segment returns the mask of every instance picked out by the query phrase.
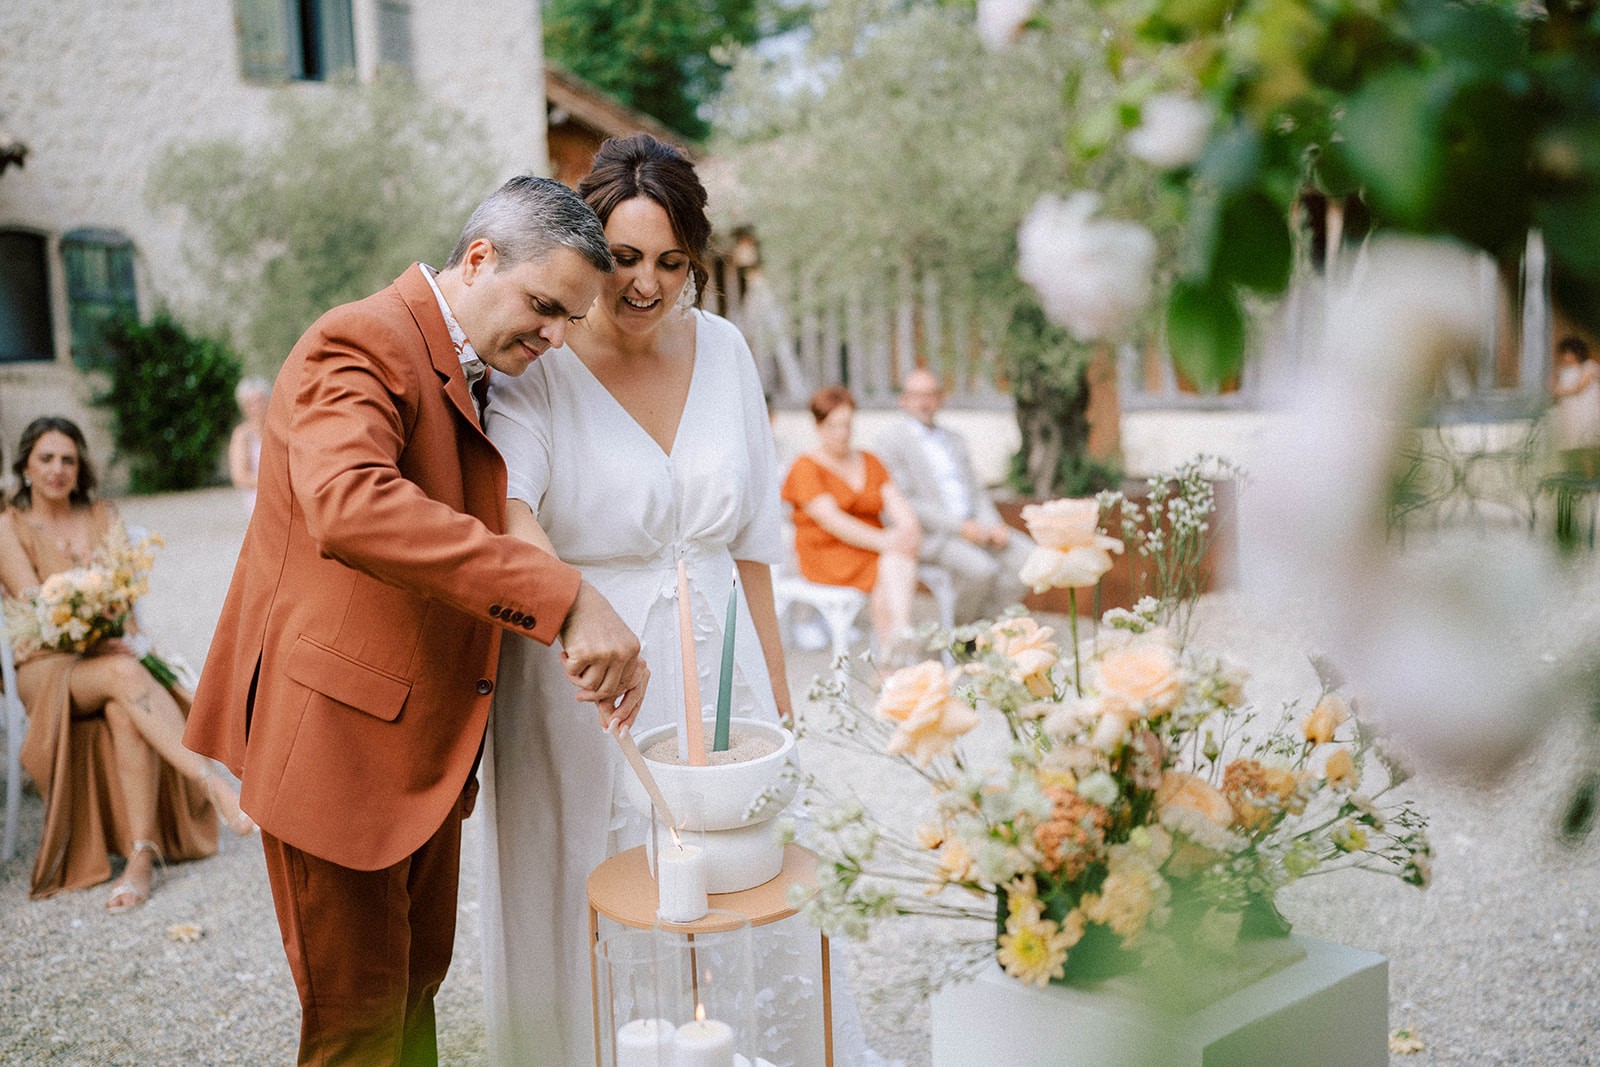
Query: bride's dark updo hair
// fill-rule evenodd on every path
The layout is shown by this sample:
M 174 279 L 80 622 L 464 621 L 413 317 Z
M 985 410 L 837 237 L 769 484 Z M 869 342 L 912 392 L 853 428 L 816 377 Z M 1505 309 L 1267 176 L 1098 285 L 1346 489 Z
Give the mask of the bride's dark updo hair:
M 686 251 L 695 288 L 694 305 L 700 306 L 710 276 L 704 262 L 712 228 L 706 213 L 707 194 L 692 164 L 679 149 L 643 132 L 624 138 L 608 138 L 597 151 L 592 168 L 578 186 L 578 192 L 605 225 L 617 205 L 642 196 L 660 205 L 667 215 L 674 235 Z

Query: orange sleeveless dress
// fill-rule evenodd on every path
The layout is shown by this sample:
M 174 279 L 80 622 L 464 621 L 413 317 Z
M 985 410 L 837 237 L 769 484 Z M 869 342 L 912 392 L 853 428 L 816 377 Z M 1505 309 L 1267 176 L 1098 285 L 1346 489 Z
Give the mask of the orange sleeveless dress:
M 887 470 L 876 456 L 863 451 L 866 470 L 864 484 L 859 490 L 808 456 L 803 455 L 795 460 L 782 487 L 782 499 L 791 505 L 796 537 L 795 548 L 801 574 L 808 580 L 822 584 L 852 587 L 869 593 L 876 581 L 878 554 L 840 540 L 823 528 L 804 511 L 805 504 L 825 493 L 831 495 L 843 512 L 882 529 L 883 488 L 890 480 Z

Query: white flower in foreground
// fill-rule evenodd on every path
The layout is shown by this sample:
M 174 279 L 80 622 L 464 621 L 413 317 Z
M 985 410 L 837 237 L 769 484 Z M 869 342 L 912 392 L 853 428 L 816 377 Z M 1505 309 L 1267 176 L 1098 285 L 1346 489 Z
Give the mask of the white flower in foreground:
M 1150 97 L 1141 108 L 1141 125 L 1127 134 L 1126 147 L 1132 155 L 1163 170 L 1171 170 L 1191 165 L 1199 159 L 1204 150 L 1215 119 L 1214 112 L 1208 104 L 1177 93 L 1161 93 Z
M 1521 514 L 1496 524 L 1487 506 L 1442 532 L 1400 540 L 1389 535 L 1388 512 L 1393 476 L 1410 440 L 1407 428 L 1431 397 L 1441 371 L 1462 353 L 1477 353 L 1487 308 L 1482 298 L 1482 265 L 1475 254 L 1449 242 L 1388 238 L 1372 242 L 1359 267 L 1332 295 L 1325 334 L 1288 392 L 1295 398 L 1282 432 L 1265 448 L 1249 493 L 1240 501 L 1241 556 L 1253 562 L 1244 576 L 1265 609 L 1284 603 L 1317 605 L 1311 639 L 1326 651 L 1397 751 L 1419 765 L 1492 777 L 1505 773 L 1556 713 L 1571 704 L 1600 621 L 1549 545 L 1529 534 Z
M 1071 332 L 1080 341 L 1115 339 L 1125 332 L 1149 300 L 1157 248 L 1155 238 L 1144 227 L 1128 221 L 1093 218 L 1100 204 L 1098 195 L 1080 191 L 1065 199 L 1048 194 L 1037 201 L 1019 229 L 1019 275 L 1035 290 L 1048 317 Z
M 1018 573 L 1020 580 L 1039 594 L 1053 588 L 1083 588 L 1095 585 L 1112 566 L 1110 555 L 1099 548 L 1080 547 L 1065 551 L 1043 547 L 1035 547 Z
M 1037 0 L 977 0 L 976 29 L 985 46 L 991 50 L 1002 50 L 1015 42 L 1038 6 Z

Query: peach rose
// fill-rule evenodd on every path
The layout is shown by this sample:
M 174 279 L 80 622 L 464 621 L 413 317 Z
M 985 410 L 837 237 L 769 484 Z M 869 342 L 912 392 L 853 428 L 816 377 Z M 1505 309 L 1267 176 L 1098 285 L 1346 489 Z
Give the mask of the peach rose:
M 1194 774 L 1172 770 L 1165 774 L 1156 792 L 1156 804 L 1158 811 L 1164 814 L 1168 809 L 1190 811 L 1221 827 L 1229 827 L 1233 820 L 1233 809 L 1226 796 L 1208 782 Z
M 1096 664 L 1100 693 L 1118 698 L 1150 715 L 1168 712 L 1175 706 L 1181 694 L 1181 679 L 1177 654 L 1170 646 L 1161 641 L 1147 639 L 1133 642 L 1103 655 Z
M 929 661 L 895 672 L 886 682 L 875 709 L 878 715 L 900 724 L 885 749 L 891 755 L 909 753 L 919 766 L 925 767 L 933 758 L 950 753 L 956 738 L 972 730 L 980 722 L 977 713 L 954 696 L 952 688 L 960 673 L 958 669 L 946 670 L 938 661 Z
M 1054 691 L 1048 674 L 1059 656 L 1059 649 L 1051 640 L 1054 633 L 1052 628 L 1039 626 L 1034 619 L 1024 616 L 997 622 L 980 641 L 1012 662 L 1012 676 L 1023 683 L 1033 697 L 1046 697 Z
M 1123 546 L 1120 540 L 1099 533 L 1097 528 L 1100 511 L 1099 501 L 1091 499 L 1059 499 L 1040 504 L 1029 505 L 1023 508 L 1022 517 L 1037 545 L 1066 552 L 1078 548 L 1096 548 L 1104 551 L 1122 553 Z
M 1329 786 L 1337 790 L 1354 789 L 1358 783 L 1358 774 L 1352 754 L 1348 749 L 1340 748 L 1331 753 L 1324 766 L 1324 774 Z
M 1307 740 L 1313 744 L 1323 744 L 1332 740 L 1336 731 L 1350 716 L 1349 708 L 1345 701 L 1335 693 L 1328 693 L 1322 697 L 1303 724 L 1303 733 Z

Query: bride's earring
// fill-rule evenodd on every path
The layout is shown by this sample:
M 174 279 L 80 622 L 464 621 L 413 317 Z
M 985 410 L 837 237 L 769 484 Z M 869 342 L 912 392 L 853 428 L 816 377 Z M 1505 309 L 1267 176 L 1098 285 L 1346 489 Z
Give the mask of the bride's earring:
M 692 270 L 684 287 L 681 291 L 676 304 L 681 309 L 688 309 L 694 306 L 699 290 Z

